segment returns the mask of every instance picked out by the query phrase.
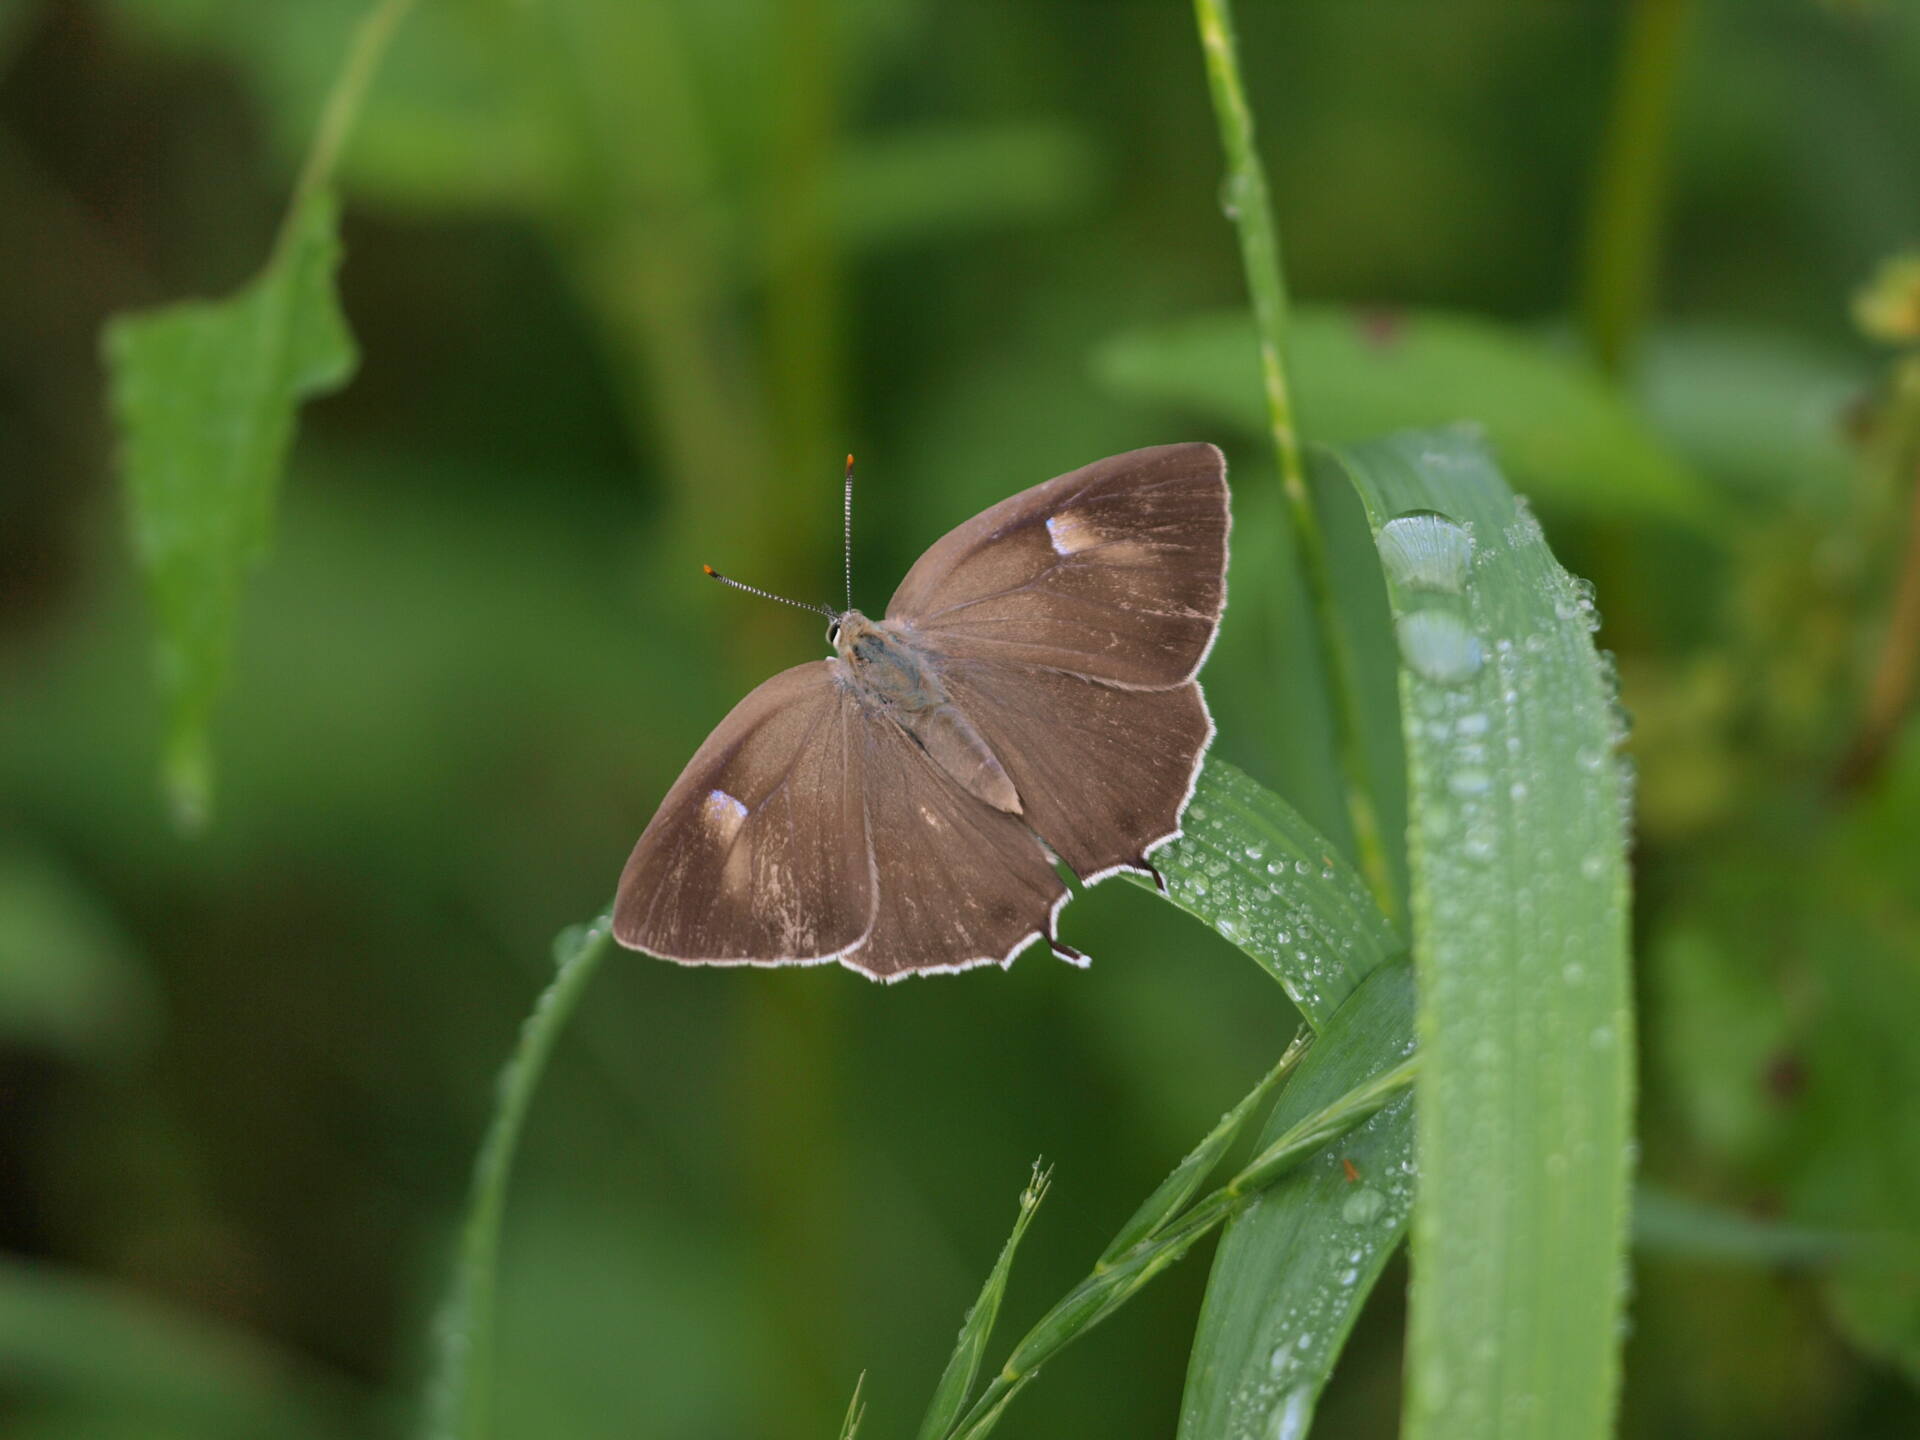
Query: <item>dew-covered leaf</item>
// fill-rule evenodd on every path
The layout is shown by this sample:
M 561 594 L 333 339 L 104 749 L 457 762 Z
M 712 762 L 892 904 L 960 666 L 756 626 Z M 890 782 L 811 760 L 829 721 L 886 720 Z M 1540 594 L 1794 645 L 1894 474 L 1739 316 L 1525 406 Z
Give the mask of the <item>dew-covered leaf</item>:
M 1295 312 L 1288 328 L 1298 410 L 1318 442 L 1342 445 L 1398 428 L 1444 425 L 1470 417 L 1483 424 L 1518 481 L 1556 504 L 1607 517 L 1637 514 L 1698 525 L 1713 519 L 1719 502 L 1696 474 L 1675 458 L 1617 395 L 1578 358 L 1521 331 L 1482 319 L 1436 312 L 1356 310 L 1306 306 Z M 1235 312 L 1196 316 L 1173 325 L 1123 335 L 1110 342 L 1095 359 L 1099 376 L 1120 393 L 1164 402 L 1261 434 L 1266 420 L 1250 318 Z
M 1261 1144 L 1270 1143 L 1300 1117 L 1404 1054 L 1411 1041 L 1411 980 L 1405 968 L 1387 963 L 1405 948 L 1353 867 L 1289 805 L 1216 756 L 1209 758 L 1183 822 L 1183 837 L 1155 857 L 1174 902 L 1205 921 L 1279 979 L 1319 1035 L 1317 1078 L 1295 1077 L 1262 1131 Z M 1260 1427 L 1282 1422 L 1302 1434 L 1341 1344 L 1405 1227 L 1406 1166 L 1411 1144 L 1411 1103 L 1402 1099 L 1368 1121 L 1340 1144 L 1340 1154 L 1319 1157 L 1229 1223 L 1216 1258 L 1190 1364 L 1181 1433 L 1188 1437 L 1275 1433 Z M 1402 1199 L 1389 1201 L 1396 1182 Z
M 1305 1436 L 1321 1391 L 1368 1294 L 1403 1236 L 1413 1198 L 1411 1098 L 1403 1095 L 1273 1188 L 1231 1224 L 1217 1251 L 1188 1371 L 1180 1431 L 1183 1440 L 1261 1440 Z M 1265 1127 L 1260 1144 L 1268 1144 L 1300 1119 L 1403 1057 L 1413 1046 L 1414 997 L 1410 967 L 1396 962 L 1376 967 L 1334 1012 Z
M 1414 960 L 1420 983 L 1421 1070 L 1417 1087 L 1420 1200 L 1414 1219 L 1406 1433 L 1416 1440 L 1536 1436 L 1567 1440 L 1610 1434 L 1617 1389 L 1631 1141 L 1631 1015 L 1628 992 L 1625 778 L 1617 757 L 1613 683 L 1592 642 L 1593 599 L 1557 564 L 1526 505 L 1514 498 L 1477 431 L 1457 429 L 1392 436 L 1351 449 L 1343 460 L 1370 513 L 1400 640 L 1402 725 L 1408 761 Z
M 356 352 L 337 302 L 334 279 L 340 256 L 335 205 L 327 193 L 316 191 L 297 207 L 266 269 L 239 292 L 223 301 L 186 303 L 113 319 L 104 336 L 113 414 L 119 430 L 134 549 L 146 576 L 156 617 L 158 678 L 168 712 L 162 777 L 178 818 L 189 826 L 204 821 L 211 800 L 210 720 L 228 669 L 243 582 L 268 545 L 277 486 L 293 437 L 299 403 L 343 385 L 354 366 Z
M 1154 854 L 1154 863 L 1167 881 L 1170 899 L 1214 928 L 1273 975 L 1316 1031 L 1323 1027 L 1363 977 L 1386 958 L 1404 949 L 1356 870 L 1287 803 L 1217 756 L 1208 757 L 1183 820 L 1182 838 Z

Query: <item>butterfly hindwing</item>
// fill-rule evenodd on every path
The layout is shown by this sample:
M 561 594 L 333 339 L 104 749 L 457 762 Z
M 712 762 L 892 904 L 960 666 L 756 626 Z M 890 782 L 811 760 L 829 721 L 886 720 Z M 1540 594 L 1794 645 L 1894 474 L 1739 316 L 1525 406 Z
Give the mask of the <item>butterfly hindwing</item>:
M 990 806 L 962 788 L 892 719 L 877 710 L 867 715 L 866 799 L 869 827 L 880 849 L 878 909 L 870 936 L 842 962 L 878 979 L 891 980 L 914 971 L 954 970 L 987 963 L 1007 964 L 1030 940 L 1051 937 L 1056 906 L 1068 892 L 1032 831 L 1021 819 Z
M 996 754 L 1020 796 L 1026 821 L 1082 880 L 1096 880 L 1120 867 L 1141 867 L 1151 849 L 1179 834 L 1179 819 L 1214 729 L 1198 685 L 1191 682 L 1162 690 L 1128 689 L 1041 667 L 955 660 L 943 665 L 942 676 L 949 693 Z

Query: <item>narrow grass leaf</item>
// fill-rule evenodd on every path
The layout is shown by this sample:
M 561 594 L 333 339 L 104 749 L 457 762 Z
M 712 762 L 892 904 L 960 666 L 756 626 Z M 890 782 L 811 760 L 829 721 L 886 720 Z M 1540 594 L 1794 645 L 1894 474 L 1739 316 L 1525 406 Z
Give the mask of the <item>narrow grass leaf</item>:
M 1637 1253 L 1694 1261 L 1760 1268 L 1818 1267 L 1871 1253 L 1878 1246 L 1867 1237 L 1761 1218 L 1642 1184 L 1635 1191 L 1633 1211 L 1633 1242 Z
M 994 1430 L 1012 1401 L 1039 1372 L 1033 1371 L 1012 1382 L 992 1406 L 963 1430 L 956 1433 L 952 1440 L 985 1440 Z
M 524 1021 L 516 1048 L 499 1077 L 494 1112 L 476 1159 L 450 1292 L 436 1324 L 435 1355 L 428 1379 L 426 1429 L 427 1440 L 483 1440 L 490 1430 L 492 1406 L 492 1345 L 499 1245 L 507 1190 L 521 1134 L 546 1063 L 594 971 L 612 945 L 610 910 L 589 924 L 569 926 L 554 941 L 555 974 Z
M 1040 1368 L 1126 1303 L 1159 1273 L 1172 1266 L 1221 1222 L 1256 1205 L 1267 1188 L 1283 1182 L 1295 1170 L 1408 1096 L 1414 1065 L 1404 1054 L 1389 1056 L 1375 1064 L 1356 1060 L 1357 1051 L 1344 1045 L 1320 1059 L 1318 1069 L 1330 1073 L 1362 1075 L 1360 1082 L 1292 1123 L 1230 1181 L 1201 1198 L 1157 1230 L 1085 1277 L 1034 1324 L 955 1428 L 955 1435 L 983 1435 L 1011 1395 L 1039 1373 Z M 1306 1066 L 1324 1054 L 1318 1044 L 1307 1052 Z
M 1422 1065 L 1417 1093 L 1421 1199 L 1415 1216 L 1405 1433 L 1413 1440 L 1600 1437 L 1611 1432 L 1617 1394 L 1630 1162 L 1632 1041 L 1628 983 L 1627 784 L 1614 750 L 1619 736 L 1613 682 L 1591 639 L 1597 621 L 1590 593 L 1558 566 L 1529 510 L 1509 490 L 1476 428 L 1391 436 L 1350 450 L 1344 462 L 1373 523 L 1401 647 L 1401 710 L 1410 781 L 1409 855 Z
M 857 1440 L 857 1435 L 865 1416 L 865 1408 L 862 1402 L 865 1372 L 859 1376 L 840 1430 L 839 1440 Z
M 1543 497 L 1602 516 L 1637 515 L 1702 526 L 1721 514 L 1722 503 L 1696 472 L 1677 459 L 1596 373 L 1571 354 L 1519 329 L 1463 315 L 1420 311 L 1369 312 L 1305 305 L 1292 313 L 1287 337 L 1301 410 L 1318 442 L 1342 444 L 1403 427 L 1442 425 L 1469 414 L 1482 421 L 1517 475 Z M 1176 404 L 1258 435 L 1267 423 L 1251 322 L 1243 312 L 1221 312 L 1116 337 L 1095 357 L 1098 376 L 1119 393 Z
M 1003 1300 L 1015 1253 L 1046 1192 L 1051 1174 L 1036 1163 L 1029 1183 L 1020 1196 L 1015 1223 L 976 1301 L 965 1318 L 956 1346 L 938 1383 L 919 1432 L 920 1440 L 940 1440 L 965 1412 Z
M 1312 1027 L 1320 1029 L 1368 971 L 1404 948 L 1355 868 L 1291 806 L 1222 759 L 1207 758 L 1184 818 L 1182 838 L 1155 853 L 1154 863 L 1167 881 L 1169 898 L 1235 944 L 1277 979 Z
M 1322 1390 L 1363 1303 L 1403 1236 L 1412 1199 L 1412 1105 L 1404 1094 L 1276 1185 L 1230 1223 L 1215 1257 L 1189 1366 L 1179 1432 L 1183 1440 L 1305 1435 Z M 1264 1128 L 1262 1146 L 1275 1144 L 1303 1119 L 1403 1058 L 1413 1044 L 1413 975 L 1405 963 L 1378 966 L 1330 1020 Z
M 228 669 L 243 580 L 268 546 L 275 494 L 302 401 L 341 386 L 353 370 L 356 355 L 333 286 L 340 255 L 334 200 L 316 191 L 295 212 L 273 257 L 260 275 L 228 300 L 182 304 L 112 320 L 104 336 L 113 414 L 120 433 L 134 549 L 147 580 L 156 618 L 158 678 L 168 713 L 162 777 L 177 819 L 186 828 L 204 822 L 211 801 L 210 718 Z
M 1268 1099 L 1305 1052 L 1312 1032 L 1303 1030 L 1261 1082 L 1230 1110 L 1134 1213 L 1100 1257 L 1096 1270 L 1109 1266 L 1136 1244 L 1157 1232 L 1193 1198 L 1243 1131 L 1254 1111 Z

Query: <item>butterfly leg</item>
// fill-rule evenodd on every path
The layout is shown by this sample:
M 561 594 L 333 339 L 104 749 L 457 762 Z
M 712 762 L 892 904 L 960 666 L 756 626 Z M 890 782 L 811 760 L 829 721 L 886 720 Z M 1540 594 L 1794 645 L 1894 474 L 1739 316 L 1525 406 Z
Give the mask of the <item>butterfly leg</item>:
M 1160 896 L 1164 898 L 1168 897 L 1170 893 L 1169 886 L 1163 874 L 1143 857 L 1135 863 L 1147 874 L 1151 876 Z
M 1049 939 L 1049 946 L 1055 957 L 1079 968 L 1087 968 L 1090 964 L 1090 957 L 1076 948 L 1056 939 Z

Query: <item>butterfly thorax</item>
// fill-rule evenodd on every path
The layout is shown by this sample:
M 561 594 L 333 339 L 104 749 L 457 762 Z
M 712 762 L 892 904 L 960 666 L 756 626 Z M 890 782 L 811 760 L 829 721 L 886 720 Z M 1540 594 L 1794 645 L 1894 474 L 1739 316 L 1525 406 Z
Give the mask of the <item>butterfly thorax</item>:
M 889 622 L 874 623 L 855 609 L 837 617 L 833 634 L 842 677 L 864 704 L 883 711 L 906 731 L 938 766 L 972 794 L 1003 811 L 1019 814 L 1022 808 L 1017 791 L 1000 762 L 967 716 L 952 704 L 928 653 Z
M 910 713 L 930 711 L 949 699 L 921 650 L 887 623 L 874 623 L 857 610 L 849 610 L 836 619 L 835 649 L 856 689 L 874 701 Z

